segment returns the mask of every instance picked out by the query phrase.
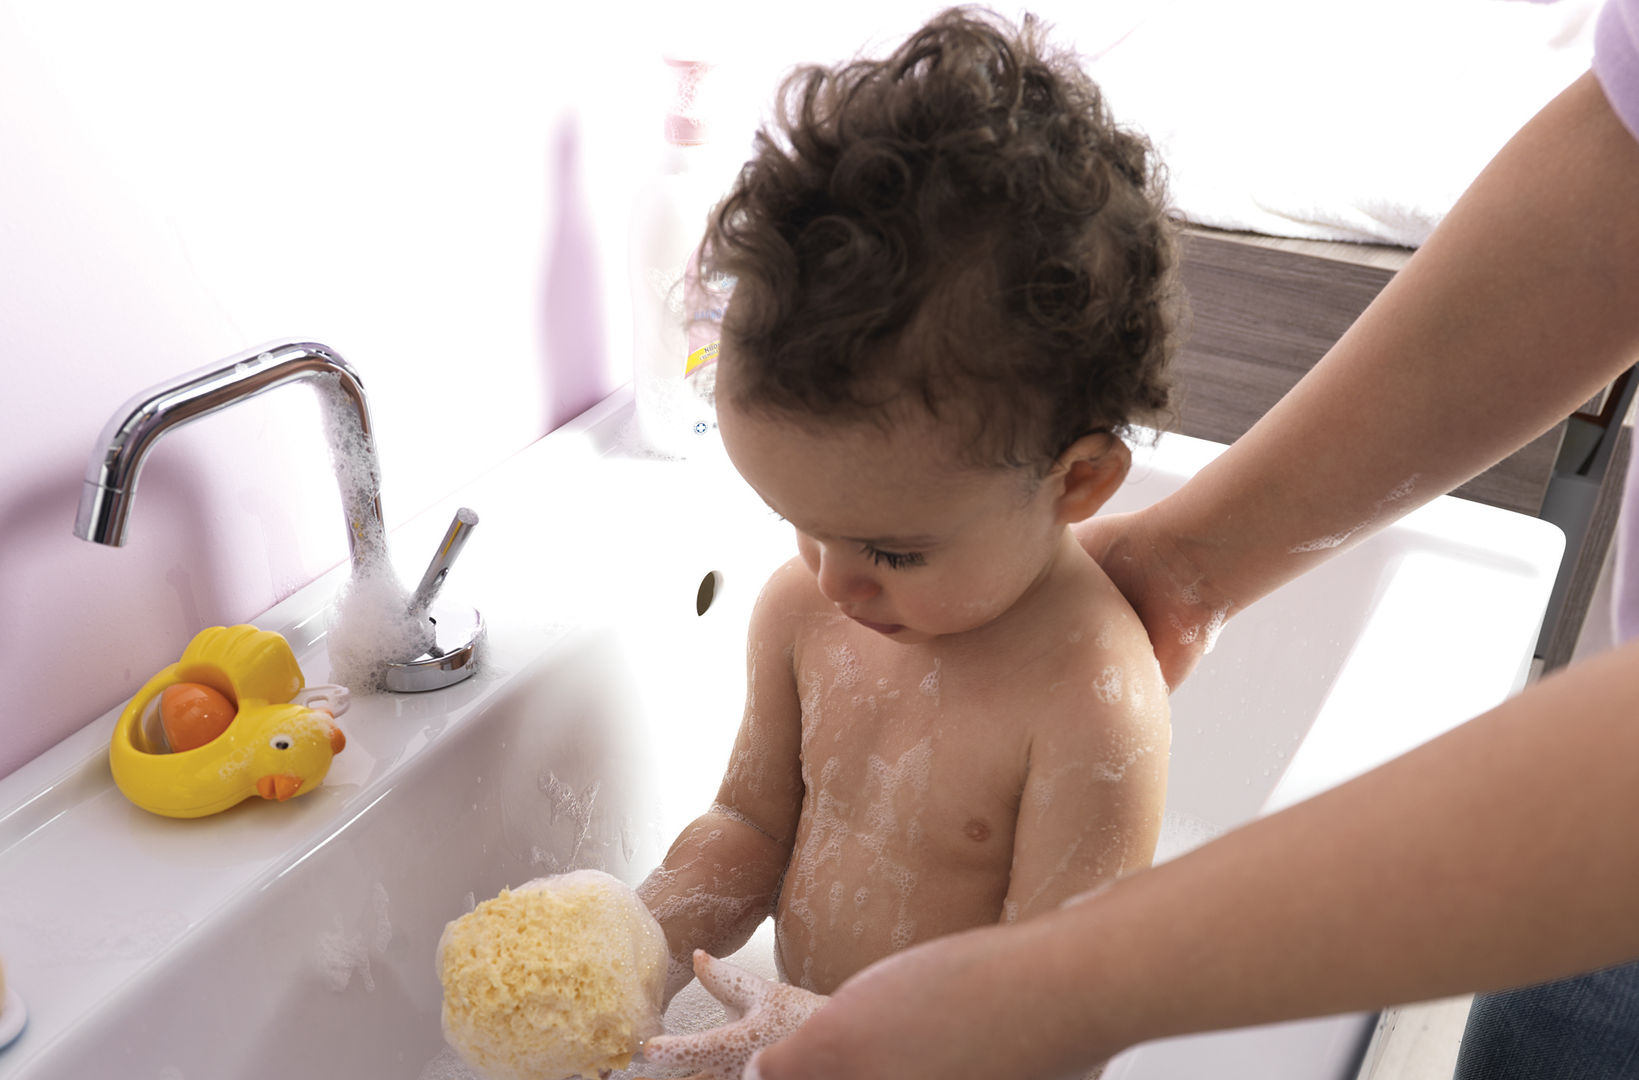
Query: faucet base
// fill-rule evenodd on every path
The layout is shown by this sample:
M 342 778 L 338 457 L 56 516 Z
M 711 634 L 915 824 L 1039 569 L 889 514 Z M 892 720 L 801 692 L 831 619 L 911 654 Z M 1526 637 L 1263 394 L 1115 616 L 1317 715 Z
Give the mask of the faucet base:
M 484 631 L 482 616 L 477 610 L 454 603 L 434 601 L 428 616 L 432 643 L 422 655 L 412 660 L 388 663 L 383 676 L 383 684 L 389 692 L 425 692 L 450 686 L 469 678 L 476 669 Z

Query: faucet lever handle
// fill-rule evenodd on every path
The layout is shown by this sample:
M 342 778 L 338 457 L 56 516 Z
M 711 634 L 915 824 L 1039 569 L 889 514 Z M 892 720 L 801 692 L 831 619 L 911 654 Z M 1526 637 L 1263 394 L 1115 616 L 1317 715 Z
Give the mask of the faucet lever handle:
M 470 537 L 471 532 L 478 522 L 478 516 L 471 508 L 463 507 L 458 509 L 447 531 L 410 600 L 409 609 L 411 614 L 419 618 L 428 611 L 455 559 Z

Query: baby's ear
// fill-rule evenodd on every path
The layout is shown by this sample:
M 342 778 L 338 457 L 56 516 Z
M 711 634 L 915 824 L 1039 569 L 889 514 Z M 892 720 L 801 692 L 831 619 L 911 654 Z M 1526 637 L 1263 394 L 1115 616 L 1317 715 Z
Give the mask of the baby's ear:
M 1058 516 L 1066 525 L 1089 518 L 1115 493 L 1127 476 L 1131 463 L 1130 450 L 1121 439 L 1109 433 L 1096 433 L 1080 438 L 1060 455 L 1053 474 L 1061 488 L 1057 500 Z

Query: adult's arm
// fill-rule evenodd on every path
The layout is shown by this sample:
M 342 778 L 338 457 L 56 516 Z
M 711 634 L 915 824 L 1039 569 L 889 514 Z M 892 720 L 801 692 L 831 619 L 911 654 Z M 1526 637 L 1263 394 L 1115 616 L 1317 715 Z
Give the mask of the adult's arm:
M 1525 126 L 1483 171 L 1425 243 L 1314 369 L 1231 448 L 1170 498 L 1139 514 L 1089 522 L 1079 531 L 1083 542 L 1133 601 L 1148 628 L 1170 685 L 1187 675 L 1225 618 L 1412 509 L 1482 471 L 1569 414 L 1639 356 L 1639 148 L 1590 72 L 1571 85 Z
M 789 1039 L 763 1051 L 745 1075 L 760 1080 L 969 1080 L 1006 1075 L 1028 1080 L 1070 1075 L 1137 1042 L 1178 1034 L 1379 1007 L 1398 1002 L 1541 981 L 1639 957 L 1639 849 L 1631 840 L 1639 796 L 1639 642 L 1550 677 L 1491 712 L 1364 776 L 1035 920 L 942 938 L 888 958 L 843 985 L 828 1004 Z

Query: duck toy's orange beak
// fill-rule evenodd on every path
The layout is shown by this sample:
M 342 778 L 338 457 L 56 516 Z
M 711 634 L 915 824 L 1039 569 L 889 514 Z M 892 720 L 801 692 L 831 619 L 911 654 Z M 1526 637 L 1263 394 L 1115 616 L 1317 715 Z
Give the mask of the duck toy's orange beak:
M 263 798 L 283 802 L 294 796 L 303 784 L 303 778 L 289 775 L 267 775 L 259 778 L 256 782 L 257 793 Z

